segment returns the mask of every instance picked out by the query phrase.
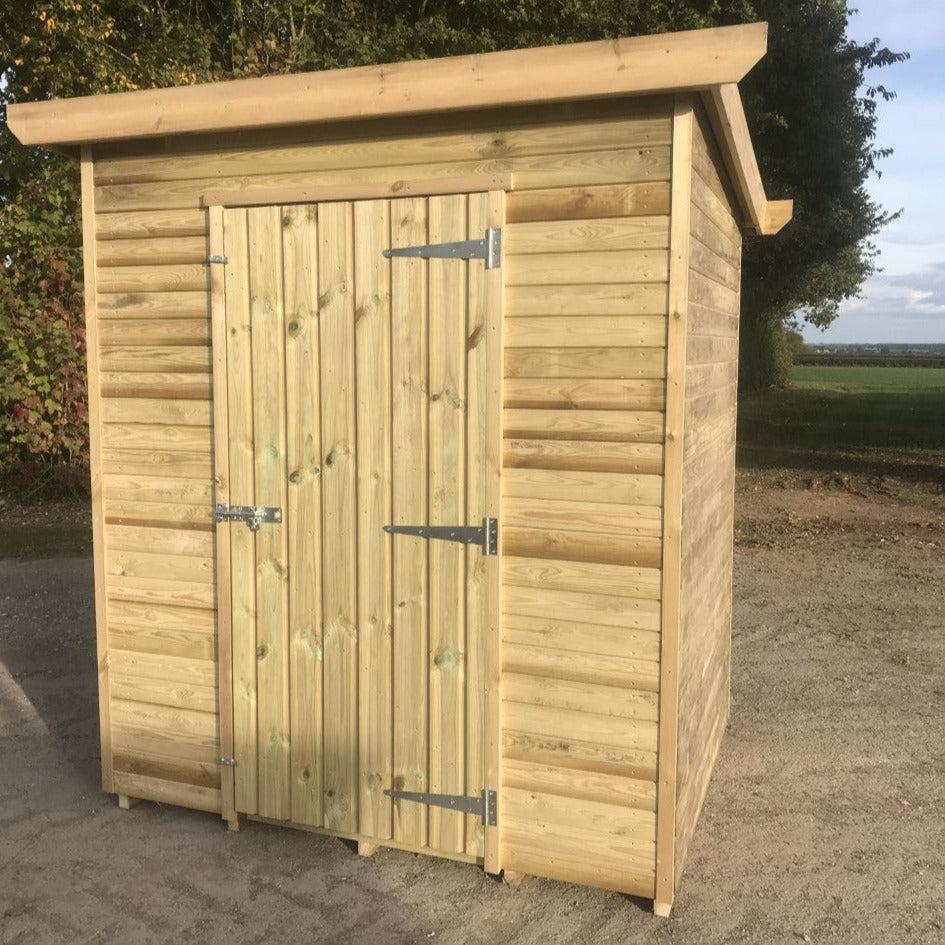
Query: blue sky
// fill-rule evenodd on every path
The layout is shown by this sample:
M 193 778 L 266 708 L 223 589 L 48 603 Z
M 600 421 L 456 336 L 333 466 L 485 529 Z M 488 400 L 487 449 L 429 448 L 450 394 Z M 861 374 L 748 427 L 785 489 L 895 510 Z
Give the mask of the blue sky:
M 825 332 L 805 326 L 804 333 L 808 341 L 863 342 L 945 342 L 945 2 L 941 0 L 851 0 L 860 11 L 851 18 L 850 34 L 861 41 L 876 36 L 889 48 L 911 52 L 911 60 L 873 73 L 873 80 L 896 90 L 898 98 L 880 106 L 878 146 L 895 148 L 895 154 L 881 163 L 882 177 L 869 181 L 869 191 L 886 209 L 904 209 L 904 215 L 883 230 L 875 242 L 881 251 L 879 263 L 883 270 L 863 285 L 861 297 L 843 304 L 839 319 Z

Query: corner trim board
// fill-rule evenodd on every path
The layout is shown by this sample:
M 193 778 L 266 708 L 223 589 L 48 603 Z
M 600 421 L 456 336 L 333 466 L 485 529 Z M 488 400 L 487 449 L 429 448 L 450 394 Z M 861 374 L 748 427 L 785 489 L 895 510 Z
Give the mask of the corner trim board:
M 682 477 L 684 442 L 686 344 L 688 301 L 691 184 L 694 113 L 692 99 L 678 96 L 674 109 L 673 126 L 666 374 L 665 443 L 661 609 L 661 642 L 658 733 L 656 871 L 654 910 L 660 917 L 669 915 L 675 893 L 675 840 L 679 673 L 679 637 L 681 626 Z
M 485 697 L 483 726 L 484 756 L 484 788 L 494 790 L 500 799 L 501 810 L 502 775 L 502 597 L 501 552 L 502 533 L 499 529 L 497 555 L 485 566 L 490 577 L 487 584 L 486 617 L 485 675 L 487 688 Z M 504 373 L 502 369 L 487 371 L 485 452 L 487 515 L 499 518 L 502 504 L 501 481 L 503 458 L 503 435 Z M 504 349 L 504 272 L 500 267 L 484 271 L 487 313 L 484 357 L 486 365 L 502 365 Z M 487 873 L 498 874 L 502 868 L 502 833 L 500 813 L 498 824 L 484 828 L 484 868 Z M 505 226 L 506 200 L 502 189 L 494 189 L 488 196 L 488 226 L 501 227 Z
M 101 394 L 97 300 L 97 274 L 94 193 L 94 164 L 91 146 L 82 146 L 80 154 L 81 207 L 82 224 L 89 431 L 96 639 L 102 785 L 105 793 L 115 793 L 111 730 L 110 695 L 110 676 L 108 662 L 107 617 L 103 487 L 101 433 Z
M 214 502 L 228 505 L 230 500 L 226 322 L 225 305 L 225 267 L 209 266 L 210 291 L 213 401 L 213 462 Z M 229 521 L 218 521 L 215 527 L 216 566 L 215 571 L 216 594 L 217 661 L 220 755 L 233 758 L 235 752 L 232 677 L 232 646 L 230 539 L 231 525 Z M 221 817 L 230 824 L 237 820 L 235 804 L 235 774 L 233 766 L 221 766 Z M 223 255 L 225 251 L 224 238 L 223 207 L 215 206 L 208 211 L 209 240 L 209 255 Z

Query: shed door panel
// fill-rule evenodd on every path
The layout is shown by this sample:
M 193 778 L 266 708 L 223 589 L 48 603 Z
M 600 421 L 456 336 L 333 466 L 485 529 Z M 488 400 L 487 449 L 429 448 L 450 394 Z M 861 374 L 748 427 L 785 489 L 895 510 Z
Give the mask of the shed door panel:
M 473 795 L 498 786 L 497 712 L 484 724 L 490 698 L 486 653 L 498 634 L 498 557 L 484 557 L 475 547 L 384 533 L 384 524 L 479 524 L 484 516 L 498 516 L 500 446 L 501 270 L 486 270 L 481 260 L 383 258 L 384 248 L 482 237 L 487 226 L 501 225 L 502 193 L 224 210 L 230 504 L 278 506 L 285 511 L 282 525 L 264 524 L 255 534 L 242 524 L 227 525 L 231 547 L 232 662 L 236 809 L 241 812 L 449 853 L 484 856 L 483 830 L 477 818 L 383 796 L 384 788 Z

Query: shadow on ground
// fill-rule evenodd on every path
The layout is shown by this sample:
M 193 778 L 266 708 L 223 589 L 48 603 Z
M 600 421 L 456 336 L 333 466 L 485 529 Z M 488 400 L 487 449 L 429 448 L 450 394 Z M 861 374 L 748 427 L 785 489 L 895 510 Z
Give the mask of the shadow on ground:
M 796 388 L 741 397 L 739 405 L 737 463 L 744 470 L 782 469 L 877 477 L 893 477 L 945 487 L 945 388 L 873 392 Z

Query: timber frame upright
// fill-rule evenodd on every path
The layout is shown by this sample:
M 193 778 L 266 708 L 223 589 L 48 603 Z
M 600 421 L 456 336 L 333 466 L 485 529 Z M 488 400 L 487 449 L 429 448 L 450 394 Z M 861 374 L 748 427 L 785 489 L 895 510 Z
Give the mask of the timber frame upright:
M 791 219 L 791 201 L 766 199 L 736 84 L 766 51 L 766 24 L 745 26 L 9 106 L 9 127 L 23 143 L 73 150 L 81 165 L 102 779 L 104 791 L 214 812 L 237 828 L 240 815 L 356 839 L 365 855 L 381 845 L 479 863 L 489 872 L 527 873 L 642 895 L 668 915 L 728 718 L 735 423 L 742 234 L 774 235 Z

